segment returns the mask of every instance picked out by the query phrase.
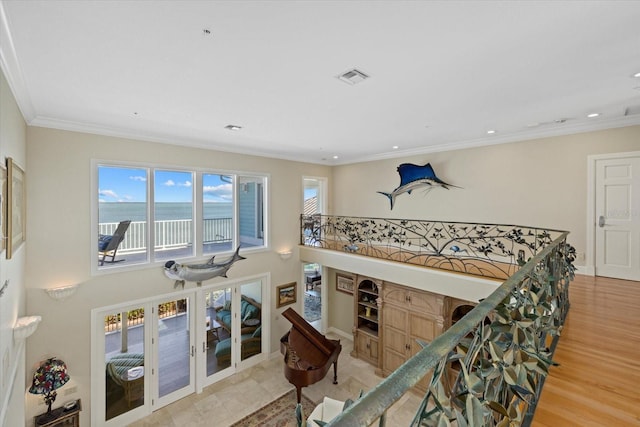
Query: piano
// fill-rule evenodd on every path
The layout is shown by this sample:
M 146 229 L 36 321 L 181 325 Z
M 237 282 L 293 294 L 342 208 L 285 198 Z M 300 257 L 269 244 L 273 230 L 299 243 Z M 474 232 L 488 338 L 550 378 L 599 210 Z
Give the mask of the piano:
M 301 389 L 322 380 L 326 375 L 332 363 L 334 368 L 334 375 L 333 384 L 337 384 L 337 363 L 341 348 L 340 341 L 328 339 L 314 328 L 292 308 L 288 308 L 281 314 L 292 323 L 292 327 L 280 340 L 280 350 L 284 356 L 284 374 L 288 381 L 296 387 L 297 403 L 301 402 Z

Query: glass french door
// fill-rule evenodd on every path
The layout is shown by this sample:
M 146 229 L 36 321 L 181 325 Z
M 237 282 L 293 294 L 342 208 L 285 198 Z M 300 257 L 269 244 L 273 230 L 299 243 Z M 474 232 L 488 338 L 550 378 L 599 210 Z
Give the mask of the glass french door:
M 205 331 L 202 336 L 201 351 L 204 357 L 199 371 L 203 373 L 199 388 L 210 384 L 236 372 L 237 368 L 243 368 L 259 361 L 266 350 L 264 343 L 262 302 L 263 298 L 263 287 L 266 282 L 265 277 L 247 282 L 221 287 L 210 287 L 202 290 L 202 294 L 199 298 L 202 303 L 202 315 Z
M 170 403 L 251 365 L 263 360 L 268 351 L 268 335 L 263 332 L 262 323 L 269 320 L 262 310 L 262 305 L 268 282 L 266 277 L 259 278 L 230 285 L 212 286 L 114 307 L 99 308 L 92 311 L 94 338 L 92 342 L 92 390 L 91 425 L 109 427 L 126 425 Z
M 154 369 L 156 369 L 157 387 L 154 388 L 157 401 L 156 407 L 161 407 L 185 396 L 195 391 L 195 336 L 190 332 L 194 330 L 195 323 L 191 311 L 192 302 L 196 300 L 192 294 L 153 302 L 154 326 L 155 326 L 153 342 L 154 358 Z
M 147 307 L 142 304 L 138 306 L 126 307 L 105 312 L 95 317 L 98 331 L 102 333 L 103 339 L 99 341 L 104 363 L 98 370 L 104 372 L 100 379 L 104 378 L 102 390 L 104 394 L 104 406 L 97 411 L 102 414 L 99 418 L 98 424 L 116 425 L 120 423 L 116 419 L 127 418 L 128 413 L 144 410 L 146 393 L 145 382 L 146 337 L 145 330 Z

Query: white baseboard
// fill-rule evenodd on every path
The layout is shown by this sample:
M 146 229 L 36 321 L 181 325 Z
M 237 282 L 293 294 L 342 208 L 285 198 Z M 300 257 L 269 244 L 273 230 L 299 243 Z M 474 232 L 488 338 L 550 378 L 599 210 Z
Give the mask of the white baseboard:
M 334 327 L 329 327 L 327 333 L 332 333 L 337 335 L 345 339 L 352 341 L 354 336 L 350 333 L 348 333 Z

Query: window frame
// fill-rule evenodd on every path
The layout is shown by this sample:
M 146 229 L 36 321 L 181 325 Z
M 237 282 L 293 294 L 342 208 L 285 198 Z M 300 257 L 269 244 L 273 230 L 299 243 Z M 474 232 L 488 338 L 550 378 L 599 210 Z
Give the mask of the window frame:
M 237 170 L 220 169 L 171 165 L 97 159 L 91 159 L 91 222 L 90 245 L 91 272 L 93 276 L 117 272 L 138 270 L 148 268 L 154 268 L 165 263 L 169 258 L 157 259 L 155 255 L 155 227 L 149 225 L 155 223 L 155 179 L 156 171 L 188 172 L 193 174 L 193 200 L 192 204 L 193 230 L 193 243 L 194 249 L 191 255 L 171 258 L 186 263 L 232 253 L 240 242 L 240 226 L 239 187 L 240 178 L 248 177 L 262 180 L 262 212 L 263 244 L 244 248 L 242 253 L 251 252 L 260 252 L 270 250 L 270 235 L 269 226 L 270 174 Z M 147 183 L 146 218 L 147 230 L 146 242 L 147 250 L 145 260 L 133 263 L 114 264 L 102 266 L 98 266 L 98 240 L 99 214 L 99 171 L 100 167 L 143 169 L 147 172 Z M 203 239 L 204 203 L 203 174 L 228 175 L 233 177 L 232 189 L 233 193 L 233 230 L 232 247 L 228 250 L 217 252 L 204 252 Z

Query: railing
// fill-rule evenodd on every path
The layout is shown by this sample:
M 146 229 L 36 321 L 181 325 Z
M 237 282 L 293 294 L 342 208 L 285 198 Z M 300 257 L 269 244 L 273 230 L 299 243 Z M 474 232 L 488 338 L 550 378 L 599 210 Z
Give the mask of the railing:
M 562 234 L 562 231 L 536 228 L 527 226 L 453 222 L 316 215 L 301 215 L 301 236 L 300 243 L 304 245 L 336 250 L 387 260 L 413 264 L 491 278 L 506 279 L 530 258 Z
M 158 315 L 159 319 L 163 319 L 175 316 L 182 313 L 185 313 L 187 309 L 187 304 L 185 299 L 174 301 L 169 301 L 158 305 Z M 122 330 L 122 312 L 114 315 L 109 315 L 105 317 L 105 333 L 116 332 Z M 127 312 L 127 321 L 126 323 L 128 328 L 144 324 L 144 309 L 140 308 L 128 311 Z
M 530 421 L 549 367 L 553 365 L 551 349 L 561 331 L 569 308 L 568 287 L 574 276 L 575 249 L 566 242 L 567 232 L 518 226 L 342 217 L 307 216 L 301 216 L 301 244 L 385 259 L 492 277 L 509 276 L 503 284 L 454 325 L 430 343 L 419 343 L 425 347 L 327 425 L 332 426 L 367 426 L 384 417 L 387 410 L 426 375 L 430 375 L 429 387 L 411 425 L 416 426 L 511 426 Z
M 189 219 L 177 220 L 155 221 L 155 249 L 160 249 L 180 247 L 192 244 L 193 228 L 193 221 Z M 233 237 L 233 223 L 232 218 L 204 219 L 202 232 L 204 243 L 222 243 L 231 242 Z M 146 222 L 141 221 L 131 223 L 118 250 L 119 253 L 136 252 L 146 250 L 147 232 Z M 112 235 L 119 223 L 99 223 L 99 234 Z

